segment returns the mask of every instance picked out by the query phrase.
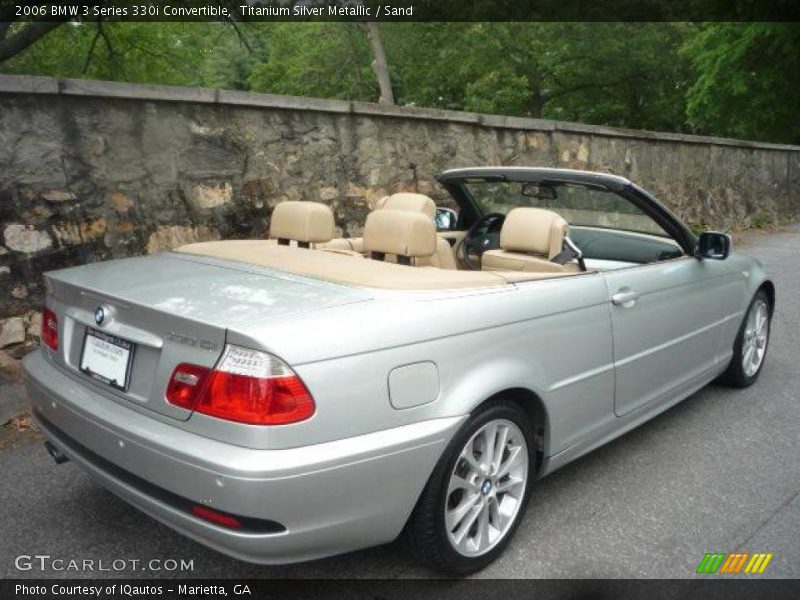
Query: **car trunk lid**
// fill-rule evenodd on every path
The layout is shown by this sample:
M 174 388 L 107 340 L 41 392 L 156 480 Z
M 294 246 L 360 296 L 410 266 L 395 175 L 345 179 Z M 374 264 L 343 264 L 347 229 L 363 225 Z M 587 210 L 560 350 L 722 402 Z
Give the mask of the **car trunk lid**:
M 156 256 L 117 260 L 57 271 L 46 274 L 49 306 L 59 318 L 59 350 L 46 352 L 52 360 L 118 402 L 129 403 L 181 420 L 189 419 L 191 411 L 169 404 L 164 397 L 167 385 L 176 366 L 183 362 L 213 368 L 224 348 L 227 329 L 307 311 L 361 301 L 368 297 L 363 291 L 285 274 L 258 267 L 169 253 Z M 95 336 L 115 352 L 124 352 L 116 343 L 132 343 L 127 382 L 109 381 L 97 364 L 96 348 L 87 349 L 86 334 Z

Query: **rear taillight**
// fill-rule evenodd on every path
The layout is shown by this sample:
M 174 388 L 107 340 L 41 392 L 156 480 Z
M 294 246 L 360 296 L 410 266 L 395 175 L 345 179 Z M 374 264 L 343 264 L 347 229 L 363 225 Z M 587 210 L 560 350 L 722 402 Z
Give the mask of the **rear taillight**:
M 302 381 L 288 365 L 278 358 L 264 352 L 228 345 L 216 368 L 212 371 L 195 365 L 181 364 L 176 368 L 168 385 L 166 397 L 170 403 L 211 416 L 227 420 L 257 425 L 276 425 L 293 423 L 308 419 L 315 411 L 314 400 Z
M 53 350 L 58 350 L 58 319 L 56 314 L 48 308 L 44 308 L 42 315 L 40 338 L 42 342 Z
M 211 370 L 208 368 L 186 363 L 182 363 L 177 366 L 173 372 L 168 385 L 166 393 L 167 400 L 172 404 L 191 410 L 193 409 L 200 393 L 202 392 L 208 376 Z

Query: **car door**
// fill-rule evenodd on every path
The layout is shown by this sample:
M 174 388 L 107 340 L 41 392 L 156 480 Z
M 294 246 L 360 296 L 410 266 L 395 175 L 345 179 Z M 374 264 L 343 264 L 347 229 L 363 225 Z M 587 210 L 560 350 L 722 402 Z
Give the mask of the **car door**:
M 714 369 L 719 354 L 725 309 L 724 264 L 719 261 L 685 257 L 606 272 L 613 332 L 615 375 L 615 411 L 618 416 L 623 416 L 641 407 L 673 397 L 709 375 Z

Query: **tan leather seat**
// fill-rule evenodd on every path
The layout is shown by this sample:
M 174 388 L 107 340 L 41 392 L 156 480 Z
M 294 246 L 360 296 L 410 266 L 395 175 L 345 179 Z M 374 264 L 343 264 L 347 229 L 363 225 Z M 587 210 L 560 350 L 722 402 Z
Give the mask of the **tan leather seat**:
M 328 242 L 316 245 L 315 248 L 332 251 L 343 252 L 348 252 L 363 253 L 363 238 L 357 237 L 359 238 L 337 238 L 333 239 Z
M 498 271 L 562 272 L 579 270 L 577 265 L 570 263 L 562 265 L 550 261 L 561 252 L 565 238 L 568 233 L 568 222 L 555 212 L 538 208 L 520 207 L 511 210 L 506 217 L 500 233 L 500 249 L 486 251 L 481 258 L 482 270 Z
M 296 242 L 298 246 L 309 248 L 311 243 L 316 244 L 329 242 L 333 237 L 335 228 L 333 213 L 327 205 L 321 203 L 304 201 L 285 201 L 278 204 L 273 211 L 270 223 L 269 237 L 278 241 L 282 245 L 288 245 L 292 241 Z
M 422 194 L 406 192 L 400 192 L 382 198 L 376 202 L 375 210 L 397 210 L 418 212 L 427 216 L 433 221 L 435 217 L 436 205 L 430 197 Z M 431 266 L 446 269 L 458 269 L 452 247 L 446 240 L 437 236 L 436 252 L 429 257 L 420 257 L 417 262 L 418 266 Z
M 417 212 L 426 215 L 433 221 L 435 217 L 436 206 L 433 200 L 427 196 L 422 194 L 406 192 L 400 192 L 379 199 L 375 205 L 375 210 L 392 210 Z M 458 269 L 453 249 L 446 240 L 437 236 L 436 252 L 429 257 L 418 257 L 417 262 L 418 266 L 432 266 L 445 269 Z M 317 247 L 323 249 L 352 251 L 359 252 L 364 252 L 363 238 L 338 238 Z M 390 263 L 394 258 L 388 255 L 387 259 Z
M 407 265 L 422 266 L 419 260 L 428 258 L 436 252 L 437 237 L 433 220 L 421 213 L 401 210 L 381 209 L 370 213 L 366 221 L 363 240 L 365 251 L 371 259 L 385 261 L 389 257 L 396 257 L 396 262 Z
M 385 196 L 376 202 L 374 210 L 390 209 L 391 210 L 400 210 L 420 212 L 427 215 L 433 220 L 435 216 L 436 206 L 433 200 L 429 197 L 422 194 L 406 192 L 399 192 L 389 196 Z
M 433 221 L 435 217 L 436 206 L 433 200 L 424 194 L 403 192 L 384 197 L 376 203 L 376 209 L 381 210 L 387 209 L 394 210 L 416 211 L 426 215 Z M 437 236 L 436 252 L 429 257 L 422 257 L 418 259 L 418 266 L 431 266 L 446 269 L 457 269 L 455 257 L 451 246 L 446 240 Z

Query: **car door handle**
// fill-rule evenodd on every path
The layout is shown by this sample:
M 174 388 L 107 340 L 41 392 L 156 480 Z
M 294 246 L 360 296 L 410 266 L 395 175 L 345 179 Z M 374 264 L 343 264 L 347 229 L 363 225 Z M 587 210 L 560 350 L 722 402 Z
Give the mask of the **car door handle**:
M 633 291 L 627 290 L 623 290 L 625 291 L 620 291 L 612 295 L 611 300 L 614 305 L 621 306 L 626 308 L 634 305 L 636 300 L 639 298 L 639 294 Z

